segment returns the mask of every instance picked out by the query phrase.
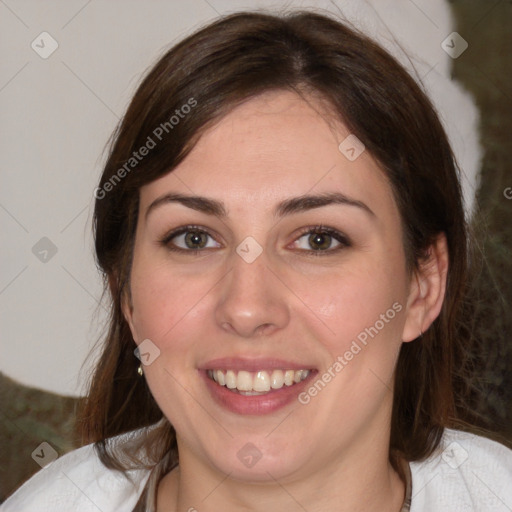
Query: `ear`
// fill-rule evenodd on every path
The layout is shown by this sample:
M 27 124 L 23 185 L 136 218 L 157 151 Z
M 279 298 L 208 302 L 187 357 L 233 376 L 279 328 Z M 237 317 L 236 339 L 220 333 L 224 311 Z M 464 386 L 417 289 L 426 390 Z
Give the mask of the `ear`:
M 402 335 L 402 341 L 408 342 L 415 339 L 427 330 L 440 313 L 445 295 L 449 256 L 445 233 L 440 233 L 434 243 L 429 247 L 427 257 L 419 263 L 419 269 L 412 274 L 406 309 L 406 319 Z
M 133 307 L 132 303 L 130 290 L 129 285 L 121 292 L 121 307 L 122 313 L 125 319 L 129 326 L 133 339 L 137 341 L 137 337 L 136 330 L 134 325 L 133 312 Z M 110 276 L 109 281 L 112 290 L 113 281 L 115 281 L 115 285 L 117 289 L 117 281 L 115 276 Z

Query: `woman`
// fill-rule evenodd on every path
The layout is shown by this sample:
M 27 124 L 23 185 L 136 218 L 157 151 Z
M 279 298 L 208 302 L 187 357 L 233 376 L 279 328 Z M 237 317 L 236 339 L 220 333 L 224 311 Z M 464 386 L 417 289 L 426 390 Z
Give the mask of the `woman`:
M 110 326 L 79 422 L 87 446 L 62 457 L 31 479 L 6 502 L 1 510 L 204 511 L 223 510 L 394 511 L 511 510 L 512 451 L 497 442 L 452 428 L 463 426 L 462 365 L 464 354 L 462 301 L 465 289 L 468 247 L 458 174 L 447 138 L 431 104 L 415 82 L 393 58 L 368 38 L 329 18 L 306 12 L 279 16 L 242 12 L 220 19 L 182 41 L 161 58 L 140 85 L 117 132 L 95 198 L 96 254 L 112 299 Z

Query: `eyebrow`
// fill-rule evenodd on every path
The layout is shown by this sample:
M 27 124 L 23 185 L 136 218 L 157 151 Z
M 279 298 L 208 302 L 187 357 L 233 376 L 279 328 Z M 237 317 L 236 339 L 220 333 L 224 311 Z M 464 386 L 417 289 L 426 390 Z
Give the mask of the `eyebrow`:
M 337 204 L 359 208 L 370 216 L 376 217 L 375 213 L 363 202 L 349 197 L 343 193 L 335 192 L 312 195 L 304 195 L 287 199 L 277 204 L 273 211 L 274 217 L 282 217 L 296 213 L 302 212 L 329 205 Z M 150 213 L 159 207 L 171 203 L 179 203 L 194 210 L 223 219 L 227 218 L 228 214 L 223 202 L 213 199 L 201 196 L 193 196 L 176 193 L 168 193 L 156 199 L 147 209 L 145 214 L 146 220 Z

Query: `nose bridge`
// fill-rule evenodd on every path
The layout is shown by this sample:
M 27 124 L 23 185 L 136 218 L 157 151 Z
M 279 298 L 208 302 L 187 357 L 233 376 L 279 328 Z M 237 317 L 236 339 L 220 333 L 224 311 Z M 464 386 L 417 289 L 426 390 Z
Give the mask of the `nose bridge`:
M 269 271 L 267 254 L 262 251 L 260 255 L 254 256 L 249 250 L 245 256 L 252 256 L 248 258 L 241 254 L 243 247 L 241 243 L 232 259 L 232 270 L 230 296 L 236 296 L 239 301 L 242 300 L 262 298 L 267 294 L 267 279 Z
M 261 246 L 257 247 L 251 240 L 244 240 L 237 248 L 231 257 L 231 271 L 223 282 L 220 296 L 216 309 L 216 320 L 223 329 L 227 329 L 244 337 L 250 337 L 263 330 L 267 334 L 286 325 L 289 317 L 284 288 L 269 269 L 269 263 L 267 255 Z

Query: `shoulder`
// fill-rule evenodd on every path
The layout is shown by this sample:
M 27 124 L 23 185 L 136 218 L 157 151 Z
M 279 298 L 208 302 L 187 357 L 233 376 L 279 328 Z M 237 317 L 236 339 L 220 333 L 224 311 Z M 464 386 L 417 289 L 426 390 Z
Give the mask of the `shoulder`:
M 440 446 L 432 456 L 422 462 L 410 462 L 412 478 L 412 501 L 411 512 L 420 512 L 434 510 L 438 512 L 451 512 L 455 510 L 462 512 L 510 512 L 512 508 L 512 450 L 499 443 L 480 436 L 446 428 Z
M 101 462 L 92 444 L 73 451 L 61 457 L 42 469 L 26 482 L 0 506 L 0 512 L 67 512 L 74 510 L 82 512 L 96 511 L 109 512 L 131 512 L 139 497 L 149 476 L 149 470 L 131 470 L 125 474 L 105 467 Z M 111 439 L 123 440 L 126 435 Z

